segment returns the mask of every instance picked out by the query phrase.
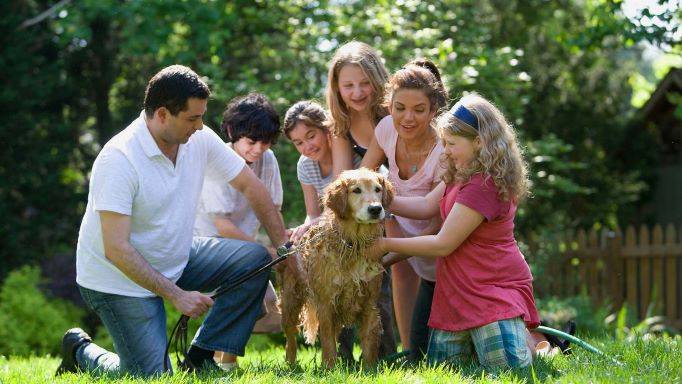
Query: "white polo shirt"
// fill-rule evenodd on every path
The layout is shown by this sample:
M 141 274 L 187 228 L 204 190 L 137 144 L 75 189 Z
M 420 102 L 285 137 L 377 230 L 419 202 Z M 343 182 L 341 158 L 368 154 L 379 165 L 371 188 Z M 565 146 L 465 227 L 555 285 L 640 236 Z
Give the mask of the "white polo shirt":
M 143 112 L 129 126 L 111 139 L 98 154 L 92 168 L 87 206 L 80 229 L 77 247 L 77 283 L 83 287 L 102 292 L 135 297 L 146 297 L 155 295 L 133 282 L 105 257 L 103 244 L 99 211 L 110 211 L 131 216 L 131 244 L 149 262 L 151 266 L 173 282 L 179 279 L 187 263 L 192 242 L 194 221 L 205 173 L 229 183 L 244 167 L 245 161 L 225 145 L 215 132 L 206 126 L 192 135 L 187 143 L 179 146 L 175 165 L 161 152 L 146 125 Z

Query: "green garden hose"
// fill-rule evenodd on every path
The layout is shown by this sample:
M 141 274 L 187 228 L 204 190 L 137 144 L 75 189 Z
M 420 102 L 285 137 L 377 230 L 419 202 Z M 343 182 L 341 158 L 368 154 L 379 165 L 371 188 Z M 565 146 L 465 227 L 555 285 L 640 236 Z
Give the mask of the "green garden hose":
M 622 365 L 622 363 L 614 358 L 607 355 L 602 351 L 581 339 L 577 337 L 562 331 L 552 328 L 544 326 L 539 326 L 533 329 L 533 331 L 541 333 L 546 334 L 557 336 L 567 340 L 574 344 L 579 346 L 591 352 L 595 353 L 599 355 L 607 358 L 611 360 L 618 365 Z

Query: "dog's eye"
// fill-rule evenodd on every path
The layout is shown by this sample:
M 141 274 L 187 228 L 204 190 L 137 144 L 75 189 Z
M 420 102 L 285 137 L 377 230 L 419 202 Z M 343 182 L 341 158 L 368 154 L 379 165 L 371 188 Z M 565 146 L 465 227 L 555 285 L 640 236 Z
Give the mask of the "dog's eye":
M 381 188 L 379 187 L 375 187 L 375 192 L 377 193 L 381 192 Z
M 362 193 L 361 192 L 361 189 L 358 187 L 357 187 L 353 189 L 352 192 L 358 194 Z

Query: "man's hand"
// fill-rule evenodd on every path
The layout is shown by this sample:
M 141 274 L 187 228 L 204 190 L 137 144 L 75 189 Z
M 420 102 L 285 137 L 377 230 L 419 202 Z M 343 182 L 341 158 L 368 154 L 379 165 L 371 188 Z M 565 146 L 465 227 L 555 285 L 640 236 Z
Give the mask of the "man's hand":
M 289 239 L 292 243 L 297 245 L 303 236 L 310 228 L 322 220 L 322 216 L 318 216 L 314 218 L 309 220 L 308 220 L 302 224 L 296 227 L 287 230 L 287 232 Z
M 274 269 L 279 272 L 283 272 L 292 255 L 289 255 L 285 260 L 279 263 L 274 266 Z M 273 261 L 274 260 L 278 258 L 280 257 L 277 253 L 276 249 L 272 247 L 267 247 L 269 253 Z
M 214 303 L 213 299 L 209 296 L 196 291 L 181 291 L 181 293 L 169 299 L 174 307 L 183 314 L 195 319 L 207 312 Z
M 292 243 L 297 244 L 298 244 L 302 236 L 307 232 L 311 225 L 311 223 L 304 223 L 302 224 L 289 230 L 290 232 L 289 239 Z
M 300 277 L 301 273 L 299 269 L 298 258 L 298 253 L 292 249 L 295 247 L 293 244 L 287 249 L 287 258 L 283 261 L 275 265 L 274 268 L 276 271 L 282 273 L 286 271 L 290 274 L 296 277 Z M 273 259 L 279 257 L 275 252 Z

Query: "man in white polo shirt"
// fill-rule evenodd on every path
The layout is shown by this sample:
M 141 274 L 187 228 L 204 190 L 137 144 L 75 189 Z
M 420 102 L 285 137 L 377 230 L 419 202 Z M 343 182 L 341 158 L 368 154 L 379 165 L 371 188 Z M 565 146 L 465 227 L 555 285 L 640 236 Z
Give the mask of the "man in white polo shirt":
M 108 372 L 114 371 L 146 376 L 163 372 L 166 337 L 166 317 L 162 299 L 167 299 L 178 311 L 195 318 L 209 311 L 189 350 L 190 367 L 215 368 L 212 358 L 215 350 L 241 356 L 253 326 L 260 312 L 269 274 L 263 273 L 213 301 L 205 292 L 211 291 L 267 263 L 271 258 L 265 248 L 257 244 L 230 239 L 193 237 L 193 228 L 198 200 L 205 175 L 221 178 L 246 196 L 275 246 L 285 243 L 285 228 L 267 190 L 240 156 L 227 148 L 219 137 L 202 123 L 210 92 L 208 87 L 190 68 L 175 65 L 163 69 L 149 81 L 145 94 L 144 109 L 138 118 L 105 145 L 93 163 L 87 208 L 81 225 L 77 248 L 77 284 L 87 305 L 97 313 L 113 338 L 116 354 L 95 345 L 84 331 L 78 328 L 67 331 L 62 342 L 63 360 L 57 373 L 81 370 Z

